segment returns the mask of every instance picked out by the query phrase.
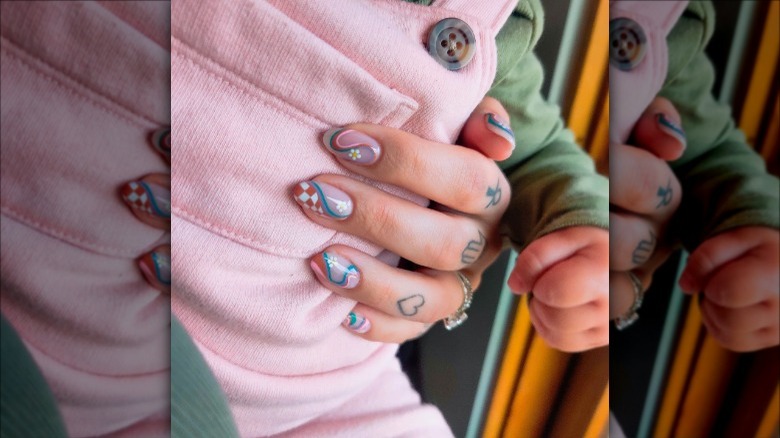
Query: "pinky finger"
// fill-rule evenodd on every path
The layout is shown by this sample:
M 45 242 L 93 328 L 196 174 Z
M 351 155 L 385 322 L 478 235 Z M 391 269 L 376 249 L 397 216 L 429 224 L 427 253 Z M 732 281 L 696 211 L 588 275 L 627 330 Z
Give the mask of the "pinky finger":
M 342 324 L 349 332 L 370 341 L 399 344 L 418 337 L 424 334 L 433 325 L 408 320 L 404 318 L 394 317 L 368 306 L 358 303 L 345 318 Z

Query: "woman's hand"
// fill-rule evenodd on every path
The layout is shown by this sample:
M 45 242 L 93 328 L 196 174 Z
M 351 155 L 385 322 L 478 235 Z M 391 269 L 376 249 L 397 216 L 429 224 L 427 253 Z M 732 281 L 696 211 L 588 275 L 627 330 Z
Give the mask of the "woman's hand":
M 375 125 L 356 124 L 329 131 L 323 139 L 326 148 L 347 168 L 368 178 L 398 186 L 436 202 L 435 208 L 426 208 L 353 179 L 337 175 L 322 175 L 294 187 L 294 197 L 311 220 L 323 226 L 360 237 L 381 246 L 422 267 L 414 271 L 392 267 L 365 253 L 342 245 L 335 245 L 311 258 L 311 266 L 321 283 L 333 292 L 358 302 L 343 325 L 368 340 L 399 343 L 420 335 L 433 323 L 455 313 L 464 302 L 464 291 L 455 271 L 463 273 L 477 289 L 482 273 L 496 258 L 502 246 L 497 227 L 510 199 L 510 186 L 494 160 L 509 157 L 514 146 L 513 135 L 506 122 L 508 115 L 497 101 L 487 98 L 476 108 L 463 130 L 460 142 L 467 148 L 429 141 L 399 130 Z
M 649 286 L 654 272 L 671 254 L 673 244 L 665 238 L 667 227 L 682 198 L 681 187 L 667 162 L 681 157 L 686 145 L 678 112 L 668 100 L 657 97 L 648 107 L 634 127 L 633 135 L 636 145 L 610 145 L 610 152 L 610 292 L 609 309 L 611 319 L 626 315 L 635 300 L 634 283 L 629 273 L 637 277 L 643 293 Z
M 170 185 L 170 175 L 162 174 L 150 174 L 136 180 L 129 182 L 120 189 L 120 194 L 123 200 L 137 218 L 148 225 L 161 230 L 170 231 L 171 202 Z M 145 279 L 155 288 L 166 293 L 170 293 L 171 280 L 170 253 L 170 244 L 163 244 L 142 256 L 138 261 L 139 268 Z M 170 147 L 171 143 L 170 128 L 164 128 L 153 133 L 150 137 L 151 146 L 170 164 Z

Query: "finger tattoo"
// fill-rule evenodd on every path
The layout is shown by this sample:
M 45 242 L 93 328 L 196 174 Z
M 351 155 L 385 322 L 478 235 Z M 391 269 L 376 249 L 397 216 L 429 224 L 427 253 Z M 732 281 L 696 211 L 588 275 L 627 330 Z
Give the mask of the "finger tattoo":
M 479 231 L 479 240 L 470 240 L 467 245 L 462 252 L 461 257 L 461 261 L 465 264 L 469 264 L 477 260 L 477 259 L 481 253 L 486 241 L 486 237 Z
M 485 206 L 485 210 L 486 209 L 492 206 L 498 205 L 501 199 L 502 193 L 500 186 L 500 181 L 497 181 L 496 187 L 488 187 L 487 191 L 486 196 L 490 198 L 489 203 Z
M 425 304 L 425 300 L 422 294 L 415 294 L 397 301 L 397 305 L 399 310 L 402 315 L 407 316 L 412 316 L 417 314 L 420 307 L 421 307 Z
M 657 195 L 660 199 L 658 204 L 656 205 L 656 209 L 660 208 L 669 204 L 672 200 L 673 192 L 671 185 L 671 180 L 669 180 L 666 188 L 662 187 L 658 187 Z
M 649 233 L 650 235 L 648 239 L 642 239 L 634 250 L 632 254 L 632 262 L 637 265 L 639 265 L 647 261 L 651 256 L 655 246 L 656 240 L 656 236 L 651 230 Z

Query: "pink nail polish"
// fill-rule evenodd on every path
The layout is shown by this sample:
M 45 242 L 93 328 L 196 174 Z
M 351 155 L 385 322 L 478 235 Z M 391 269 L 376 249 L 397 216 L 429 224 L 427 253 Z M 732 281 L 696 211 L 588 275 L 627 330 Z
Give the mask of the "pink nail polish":
M 171 272 L 170 249 L 167 245 L 159 247 L 143 256 L 138 262 L 142 273 L 149 283 L 165 291 L 169 291 L 171 284 Z
M 347 258 L 332 251 L 323 252 L 323 253 L 315 258 L 311 263 L 312 268 L 322 280 L 344 289 L 352 289 L 356 287 L 360 281 L 361 275 L 356 266 Z
M 663 132 L 679 141 L 682 146 L 685 147 L 687 143 L 686 135 L 684 131 L 680 125 L 672 120 L 663 113 L 656 113 L 656 121 L 659 129 L 663 131 Z
M 171 143 L 171 134 L 170 127 L 165 127 L 153 132 L 150 139 L 153 147 L 170 163 Z
M 349 129 L 336 128 L 328 131 L 324 134 L 322 140 L 328 151 L 335 155 L 339 160 L 350 163 L 366 166 L 373 164 L 378 160 L 381 154 L 381 147 L 377 141 L 367 135 L 357 131 Z
M 294 187 L 293 194 L 294 200 L 300 205 L 324 217 L 340 220 L 348 218 L 352 212 L 353 208 L 353 204 L 351 198 L 344 192 L 326 183 L 311 181 L 305 181 L 298 184 Z
M 505 121 L 501 118 L 492 113 L 486 113 L 485 118 L 485 122 L 488 130 L 503 138 L 511 144 L 514 151 L 515 146 L 515 136 L 508 122 Z
M 345 327 L 352 331 L 356 333 L 363 334 L 369 331 L 371 327 L 370 321 L 365 317 L 355 312 L 350 312 L 347 316 L 342 323 Z

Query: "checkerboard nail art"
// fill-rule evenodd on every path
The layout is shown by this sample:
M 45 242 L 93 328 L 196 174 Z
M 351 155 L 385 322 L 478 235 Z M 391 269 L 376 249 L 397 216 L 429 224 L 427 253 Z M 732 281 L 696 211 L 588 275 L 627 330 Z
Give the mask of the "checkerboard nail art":
M 305 181 L 296 185 L 293 190 L 293 196 L 295 201 L 304 208 L 308 209 L 324 217 L 340 220 L 346 219 L 352 213 L 353 207 L 352 201 L 348 195 L 342 191 L 330 185 L 324 183 L 312 181 Z
M 171 214 L 170 199 L 170 192 L 168 189 L 155 184 L 142 181 L 134 181 L 125 185 L 121 190 L 121 195 L 125 203 L 131 208 L 137 211 L 162 218 L 169 219 Z

